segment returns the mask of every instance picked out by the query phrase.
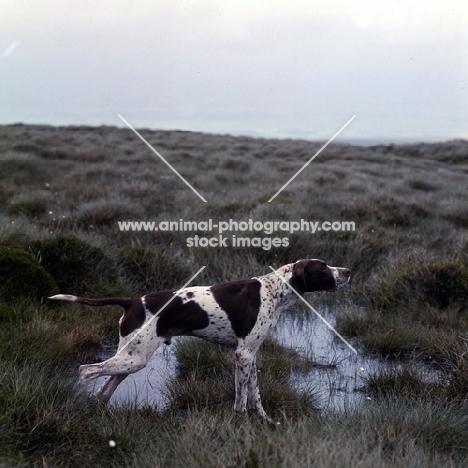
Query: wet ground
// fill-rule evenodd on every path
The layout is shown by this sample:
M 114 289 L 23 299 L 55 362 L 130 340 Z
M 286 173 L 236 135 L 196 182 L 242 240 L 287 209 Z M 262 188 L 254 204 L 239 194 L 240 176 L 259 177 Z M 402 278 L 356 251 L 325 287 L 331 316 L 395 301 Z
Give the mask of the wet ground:
M 313 392 L 317 396 L 319 407 L 325 412 L 352 408 L 371 399 L 363 390 L 366 377 L 380 370 L 393 369 L 400 364 L 393 361 L 387 361 L 379 355 L 373 355 L 363 351 L 351 339 L 350 343 L 357 351 L 357 355 L 343 342 L 314 314 L 286 314 L 282 315 L 275 329 L 271 332 L 271 336 L 277 343 L 294 350 L 306 357 L 315 364 L 307 371 L 293 374 L 292 381 L 299 388 L 305 388 Z M 172 346 L 163 346 L 156 351 L 146 368 L 128 377 L 118 388 L 112 397 L 111 404 L 118 405 L 154 406 L 159 409 L 163 409 L 168 401 L 165 390 L 166 381 L 175 376 L 177 361 Z M 325 306 L 316 310 L 334 327 L 335 319 Z M 437 378 L 436 372 L 429 368 L 422 369 L 429 381 Z M 104 381 L 106 377 L 102 377 L 89 387 L 91 391 L 96 391 Z

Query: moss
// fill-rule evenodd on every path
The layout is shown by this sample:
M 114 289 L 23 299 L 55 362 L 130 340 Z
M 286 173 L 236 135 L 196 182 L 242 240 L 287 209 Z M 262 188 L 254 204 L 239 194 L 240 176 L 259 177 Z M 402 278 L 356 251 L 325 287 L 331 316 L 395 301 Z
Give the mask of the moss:
M 103 250 L 71 235 L 61 236 L 39 239 L 31 243 L 31 250 L 38 255 L 44 268 L 53 276 L 61 291 L 71 294 L 86 294 L 96 292 L 103 293 L 102 289 L 112 290 L 115 286 L 117 274 L 115 265 L 106 255 Z M 98 285 L 98 291 L 95 290 Z
M 37 300 L 54 293 L 58 292 L 58 287 L 52 276 L 42 267 L 34 257 L 27 252 L 23 250 L 15 248 L 2 246 L 0 249 L 0 297 L 7 301 L 18 301 L 19 299 L 30 298 Z

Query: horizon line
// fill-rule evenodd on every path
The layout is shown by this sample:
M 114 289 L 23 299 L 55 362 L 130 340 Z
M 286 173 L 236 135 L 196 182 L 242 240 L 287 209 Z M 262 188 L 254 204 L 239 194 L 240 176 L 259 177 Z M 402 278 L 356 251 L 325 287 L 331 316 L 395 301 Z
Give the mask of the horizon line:
M 337 145 L 369 146 L 384 145 L 425 144 L 444 143 L 457 140 L 468 141 L 468 134 L 466 135 L 446 135 L 388 136 L 354 136 L 340 139 Z M 173 127 L 169 128 L 144 126 L 136 126 L 137 129 L 147 131 L 175 132 L 201 134 L 212 136 L 218 136 L 222 137 L 229 136 L 236 138 L 250 138 L 258 140 L 283 140 L 304 141 L 316 143 L 326 141 L 328 137 L 324 136 L 309 137 L 305 136 L 305 132 L 297 132 L 297 137 L 292 134 L 288 136 L 287 132 L 283 132 L 279 135 L 271 135 L 258 131 L 208 131 Z M 0 122 L 0 127 L 15 126 L 45 126 L 55 128 L 72 128 L 74 127 L 103 128 L 128 129 L 126 125 L 109 124 L 105 123 L 98 124 L 76 123 L 57 124 L 42 122 L 31 123 L 22 121 L 14 121 L 12 122 Z

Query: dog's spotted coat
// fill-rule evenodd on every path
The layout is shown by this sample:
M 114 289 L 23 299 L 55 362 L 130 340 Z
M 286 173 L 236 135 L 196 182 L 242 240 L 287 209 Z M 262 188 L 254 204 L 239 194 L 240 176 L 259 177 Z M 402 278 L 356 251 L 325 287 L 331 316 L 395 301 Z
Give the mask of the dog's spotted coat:
M 59 294 L 50 299 L 82 303 L 95 306 L 110 305 L 119 305 L 125 309 L 119 323 L 120 339 L 116 355 L 101 363 L 80 366 L 80 379 L 85 382 L 103 375 L 111 376 L 97 393 L 102 400 L 107 402 L 119 384 L 130 374 L 144 368 L 152 355 L 161 343 L 169 344 L 174 336 L 196 336 L 212 342 L 235 347 L 235 411 L 246 413 L 247 408 L 256 410 L 260 416 L 266 417 L 260 398 L 257 380 L 256 353 L 271 328 L 275 326 L 282 311 L 294 303 L 297 297 L 291 287 L 301 294 L 317 291 L 335 291 L 347 284 L 350 278 L 350 271 L 346 268 L 331 267 L 321 260 L 305 259 L 286 265 L 267 275 L 205 287 L 188 287 L 181 290 L 170 290 L 151 293 L 136 299 L 117 298 L 91 299 Z

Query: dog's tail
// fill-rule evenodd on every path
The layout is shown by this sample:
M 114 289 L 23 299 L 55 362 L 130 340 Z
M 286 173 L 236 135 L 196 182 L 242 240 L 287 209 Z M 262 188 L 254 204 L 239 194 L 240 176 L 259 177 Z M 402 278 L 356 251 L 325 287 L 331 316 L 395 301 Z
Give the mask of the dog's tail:
M 107 298 L 93 299 L 87 298 L 71 295 L 62 294 L 58 294 L 50 297 L 48 299 L 63 301 L 80 303 L 93 306 L 118 305 L 126 309 L 135 301 L 133 299 L 123 298 Z

